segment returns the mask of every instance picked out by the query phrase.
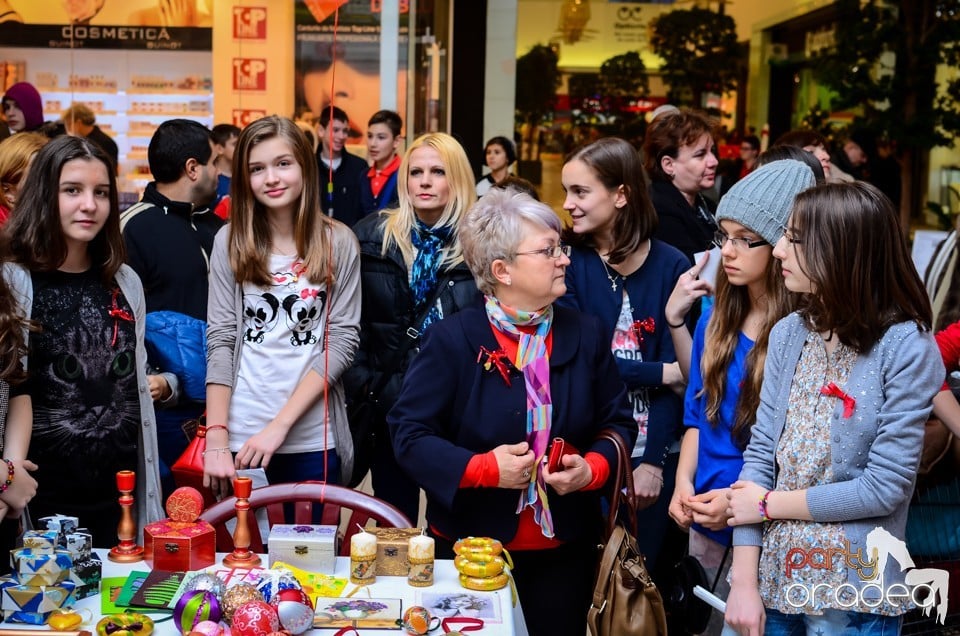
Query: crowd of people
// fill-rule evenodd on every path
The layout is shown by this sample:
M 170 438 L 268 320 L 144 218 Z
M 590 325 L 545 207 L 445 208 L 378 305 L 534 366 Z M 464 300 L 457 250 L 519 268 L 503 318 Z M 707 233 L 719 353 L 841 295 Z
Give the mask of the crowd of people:
M 136 205 L 119 211 L 115 148 L 102 147 L 86 112 L 73 107 L 65 135 L 38 135 L 30 93 L 22 88 L 3 98 L 12 137 L 0 144 L 3 275 L 0 279 L 0 424 L 9 479 L 0 490 L 3 541 L 13 542 L 19 515 L 77 514 L 100 546 L 116 541 L 115 473 L 136 469 L 139 524 L 161 518 L 162 498 L 174 487 L 169 468 L 187 446 L 182 424 L 206 413 L 205 483 L 217 497 L 227 496 L 236 470 L 262 467 L 269 482 L 340 481 L 353 472 L 354 452 L 346 405 L 380 385 L 372 489 L 416 523 L 424 490 L 426 520 L 441 557 L 452 557 L 454 541 L 468 535 L 498 538 L 514 557 L 513 572 L 530 634 L 583 634 L 596 562 L 605 487 L 616 466 L 615 448 L 597 437 L 603 428 L 618 431 L 631 450 L 639 545 L 657 580 L 686 552 L 698 559 L 727 601 L 726 615 L 716 614 L 707 633 L 773 634 L 820 633 L 896 633 L 908 605 L 832 593 L 857 577 L 841 558 L 824 568 L 789 568 L 795 552 L 862 546 L 875 526 L 902 540 L 933 398 L 948 427 L 960 428 L 960 406 L 944 387 L 945 369 L 958 366 L 955 349 L 934 340 L 931 302 L 909 258 L 906 236 L 889 197 L 864 181 L 839 179 L 817 136 L 796 130 L 764 154 L 747 138 L 737 176 L 716 206 L 708 196 L 718 176 L 714 122 L 697 111 L 668 109 L 650 123 L 641 153 L 621 138 L 602 138 L 571 152 L 561 168 L 568 228 L 529 184 L 508 174 L 517 154 L 510 139 L 495 136 L 484 148 L 490 174 L 477 181 L 462 146 L 448 133 L 425 133 L 399 152 L 403 121 L 389 110 L 369 118 L 366 161 L 345 150 L 350 118 L 336 106 L 325 108 L 316 125 L 317 145 L 290 119 L 271 115 L 240 129 L 175 119 L 159 125 L 148 146 L 153 179 Z M 157 324 L 179 326 L 186 350 L 173 362 L 150 344 Z M 799 607 L 786 591 L 794 583 L 823 587 Z M 555 437 L 575 450 L 550 467 L 545 458 Z M 205 389 L 193 387 L 182 371 L 205 369 Z M 904 574 L 890 562 L 882 581 L 902 584 Z M 712 258 L 720 260 L 715 278 L 706 275 Z

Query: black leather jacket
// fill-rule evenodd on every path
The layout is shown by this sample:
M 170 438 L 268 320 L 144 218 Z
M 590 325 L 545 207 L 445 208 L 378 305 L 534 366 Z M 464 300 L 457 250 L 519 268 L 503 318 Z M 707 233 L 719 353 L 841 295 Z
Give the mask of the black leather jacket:
M 396 357 L 396 352 L 409 337 L 408 332 L 414 319 L 414 301 L 408 280 L 408 272 L 399 248 L 393 246 L 382 255 L 383 226 L 384 216 L 374 213 L 362 219 L 353 229 L 360 243 L 362 300 L 360 344 L 353 365 L 344 378 L 348 399 L 362 390 L 368 390 Z M 465 264 L 461 263 L 450 270 L 440 272 L 441 291 L 439 295 L 443 317 L 448 316 L 480 301 L 480 296 L 472 275 Z M 379 400 L 381 416 L 385 416 L 396 400 L 408 365 L 419 350 L 418 337 L 381 392 Z

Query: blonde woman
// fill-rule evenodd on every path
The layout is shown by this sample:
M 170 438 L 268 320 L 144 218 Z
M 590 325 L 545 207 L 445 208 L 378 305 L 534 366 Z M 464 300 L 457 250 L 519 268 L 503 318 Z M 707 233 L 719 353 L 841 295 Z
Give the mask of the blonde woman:
M 464 263 L 458 231 L 461 217 L 476 199 L 473 174 L 463 148 L 452 136 L 441 133 L 429 133 L 415 140 L 401 160 L 398 181 L 399 206 L 364 218 L 353 229 L 360 241 L 362 282 L 361 342 L 354 366 L 347 378 L 348 388 L 355 392 L 369 388 L 383 372 L 391 375 L 379 395 L 380 419 L 372 472 L 375 495 L 397 506 L 411 521 L 418 518 L 419 488 L 397 465 L 386 431 L 385 416 L 396 399 L 404 373 L 418 346 L 415 342 L 430 325 L 478 300 L 478 292 L 472 276 Z

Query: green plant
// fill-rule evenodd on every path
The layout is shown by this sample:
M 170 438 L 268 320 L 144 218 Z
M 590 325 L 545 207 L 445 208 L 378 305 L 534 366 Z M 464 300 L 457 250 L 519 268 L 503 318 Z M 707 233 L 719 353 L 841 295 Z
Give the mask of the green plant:
M 738 45 L 735 22 L 732 17 L 706 9 L 695 8 L 675 10 L 661 15 L 654 20 L 651 44 L 654 52 L 665 61 L 661 69 L 665 80 L 670 87 L 668 97 L 673 103 L 691 105 L 699 108 L 702 104 L 702 93 L 707 92 L 722 93 L 736 88 L 745 58 L 744 50 Z

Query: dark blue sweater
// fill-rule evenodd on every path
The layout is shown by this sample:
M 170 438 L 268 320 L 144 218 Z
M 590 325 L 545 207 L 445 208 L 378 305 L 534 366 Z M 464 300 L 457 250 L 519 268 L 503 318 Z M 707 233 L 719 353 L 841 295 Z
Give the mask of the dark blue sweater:
M 624 279 L 634 320 L 655 319 L 654 333 L 644 334 L 643 361 L 615 359 L 621 375 L 628 389 L 647 388 L 649 397 L 648 436 L 642 462 L 663 467 L 670 446 L 679 439 L 682 414 L 681 399 L 669 387 L 662 385 L 663 363 L 675 363 L 676 357 L 669 329 L 666 325 L 665 306 L 678 278 L 689 266 L 687 259 L 679 250 L 657 240 L 651 240 L 650 251 L 643 265 Z M 622 308 L 623 287 L 620 281 L 613 292 L 603 262 L 593 248 L 575 248 L 566 272 L 567 294 L 556 303 L 599 317 L 604 339 L 611 347 L 616 324 Z

